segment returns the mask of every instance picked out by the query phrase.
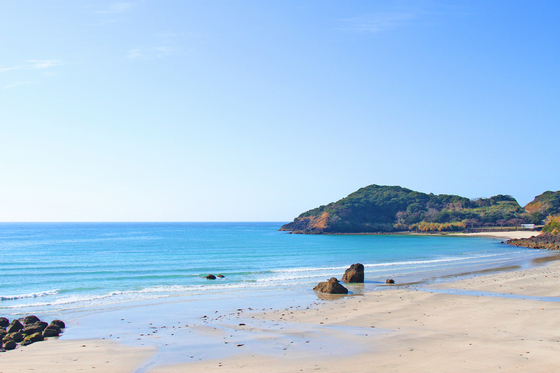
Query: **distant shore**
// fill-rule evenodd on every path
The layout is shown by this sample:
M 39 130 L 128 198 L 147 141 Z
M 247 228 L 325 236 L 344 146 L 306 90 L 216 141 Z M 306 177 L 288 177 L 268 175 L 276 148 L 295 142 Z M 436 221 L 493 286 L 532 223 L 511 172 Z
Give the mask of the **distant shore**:
M 529 238 L 540 234 L 540 231 L 524 230 L 516 230 L 514 231 L 504 231 L 467 233 L 457 232 L 417 232 L 413 231 L 391 232 L 373 232 L 351 233 L 317 233 L 323 235 L 424 235 L 431 236 L 438 235 L 453 236 L 476 237 L 487 237 L 491 238 L 504 239 Z M 294 231 L 287 234 L 318 234 L 316 233 L 310 233 L 298 231 Z
M 529 238 L 533 236 L 539 235 L 541 233 L 538 231 L 505 231 L 503 232 L 491 232 L 469 233 L 449 233 L 448 235 L 458 236 L 473 237 L 487 237 L 500 239 L 504 239 L 509 240 L 507 239 Z

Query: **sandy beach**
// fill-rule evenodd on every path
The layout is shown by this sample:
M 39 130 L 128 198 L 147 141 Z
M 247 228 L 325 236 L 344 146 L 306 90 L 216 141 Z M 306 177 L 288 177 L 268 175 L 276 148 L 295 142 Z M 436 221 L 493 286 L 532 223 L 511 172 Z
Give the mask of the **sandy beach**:
M 456 236 L 477 237 L 488 237 L 507 240 L 512 239 L 530 238 L 541 233 L 538 231 L 507 231 L 505 232 L 492 232 L 470 233 L 455 233 L 450 235 Z
M 133 347 L 109 340 L 68 340 L 48 341 L 0 354 L 0 373 L 36 371 L 47 372 L 80 372 L 84 371 L 169 373 L 176 372 L 285 372 L 316 371 L 339 372 L 473 372 L 486 371 L 553 372 L 559 370 L 560 334 L 558 327 L 560 316 L 560 261 L 550 261 L 539 266 L 517 271 L 506 271 L 450 282 L 412 287 L 392 286 L 386 290 L 328 300 L 318 300 L 314 305 L 276 310 L 241 310 L 235 314 L 210 316 L 194 331 L 205 336 L 204 348 L 208 349 L 208 358 L 187 362 L 191 351 L 178 351 L 182 363 L 171 365 L 159 365 L 157 359 L 146 365 L 157 350 L 152 347 Z M 220 352 L 220 358 L 212 359 L 212 349 Z
M 0 372 L 4 373 L 13 372 L 36 372 L 47 373 L 70 372 L 81 372 L 86 371 L 95 372 L 127 373 L 133 371 L 156 352 L 155 348 L 131 347 L 115 341 L 103 340 L 72 340 L 52 339 L 45 342 L 35 344 L 0 354 Z
M 560 336 L 558 332 L 558 321 L 560 317 L 560 263 L 554 262 L 545 266 L 526 270 L 500 273 L 417 289 L 398 288 L 335 301 L 307 310 L 284 310 L 258 315 L 257 319 L 266 319 L 282 325 L 283 329 L 275 336 L 264 338 L 261 344 L 276 343 L 278 348 L 276 356 L 258 354 L 258 350 L 247 351 L 227 359 L 156 368 L 151 372 L 177 372 L 192 371 L 261 372 L 266 365 L 266 371 L 277 372 L 319 371 L 338 372 L 475 372 L 485 371 L 554 372 L 560 368 L 557 357 L 560 347 Z M 454 289 L 456 293 L 435 292 Z M 510 297 L 511 294 L 529 297 Z

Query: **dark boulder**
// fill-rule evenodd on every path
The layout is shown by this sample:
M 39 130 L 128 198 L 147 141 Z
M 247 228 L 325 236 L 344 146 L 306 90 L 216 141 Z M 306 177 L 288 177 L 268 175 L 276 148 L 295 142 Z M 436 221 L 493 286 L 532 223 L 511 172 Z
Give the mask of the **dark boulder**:
M 9 319 L 8 319 L 4 317 L 0 317 L 0 327 L 4 327 L 4 328 L 10 325 L 10 323 Z
M 7 340 L 12 340 L 17 343 L 18 343 L 24 340 L 24 335 L 20 332 L 14 332 L 16 333 L 11 333 L 5 336 L 4 338 Z
M 52 337 L 59 336 L 60 332 L 61 334 L 61 329 L 55 325 L 49 325 L 43 332 L 43 336 L 46 337 Z
M 12 333 L 17 332 L 23 329 L 23 326 L 19 320 L 13 320 L 10 324 L 6 329 L 7 333 Z
M 33 324 L 40 321 L 41 320 L 37 317 L 33 315 L 29 315 L 24 318 L 23 324 L 26 325 Z
M 42 329 L 41 329 L 40 325 L 34 324 L 30 324 L 32 325 L 26 325 L 23 330 L 22 328 L 22 333 L 27 336 L 30 335 L 37 333 L 40 333 L 44 330 Z
M 392 279 L 387 279 L 386 282 L 388 284 L 393 284 L 396 282 Z
M 342 278 L 342 281 L 346 283 L 364 283 L 364 266 L 359 263 L 355 263 L 357 264 L 352 264 L 345 272 Z
M 216 278 L 216 276 L 212 274 L 209 274 L 205 276 L 206 279 L 211 280 L 215 280 Z
M 49 324 L 52 325 L 59 327 L 57 328 L 64 329 L 65 327 L 65 323 L 63 321 L 59 320 L 54 320 Z
M 25 338 L 21 344 L 22 346 L 26 346 L 39 341 L 43 341 L 44 339 L 42 333 L 35 333 L 31 335 L 29 335 L 26 337 Z
M 22 342 L 24 339 L 24 335 L 20 332 L 15 332 L 17 333 L 12 333 L 11 335 L 13 339 L 16 343 Z
M 41 321 L 35 323 L 32 325 L 34 325 L 38 326 L 41 330 L 42 331 L 46 329 L 49 325 L 48 323 Z
M 333 277 L 326 282 L 320 282 L 313 290 L 317 291 L 317 292 L 333 294 L 348 294 L 348 290 L 342 285 L 341 285 L 337 279 Z
M 3 348 L 6 350 L 14 350 L 16 347 L 16 342 L 13 341 L 13 340 L 9 340 L 11 341 L 8 341 L 3 344 Z

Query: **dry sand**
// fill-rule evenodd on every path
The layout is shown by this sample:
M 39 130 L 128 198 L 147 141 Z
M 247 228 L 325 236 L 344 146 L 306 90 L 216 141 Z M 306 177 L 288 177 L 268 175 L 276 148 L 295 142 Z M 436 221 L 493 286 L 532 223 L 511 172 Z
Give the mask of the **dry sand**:
M 537 235 L 541 233 L 537 231 L 507 231 L 503 232 L 492 232 L 470 233 L 463 233 L 449 234 L 455 236 L 485 237 L 489 237 L 501 239 L 513 239 L 528 238 Z
M 127 373 L 132 372 L 141 364 L 148 359 L 156 352 L 156 348 L 130 347 L 118 342 L 106 340 L 61 340 L 51 339 L 45 342 L 37 343 L 0 354 L 0 373 L 31 372 L 47 373 L 70 372 L 98 372 Z

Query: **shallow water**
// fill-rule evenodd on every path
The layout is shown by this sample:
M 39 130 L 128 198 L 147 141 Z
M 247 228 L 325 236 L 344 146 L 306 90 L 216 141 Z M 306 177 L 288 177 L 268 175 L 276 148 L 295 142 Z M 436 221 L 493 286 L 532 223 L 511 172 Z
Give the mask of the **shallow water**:
M 545 256 L 546 252 L 503 245 L 497 240 L 487 238 L 396 235 L 333 235 L 295 235 L 277 231 L 281 223 L 1 223 L 0 228 L 0 315 L 17 317 L 32 313 L 49 317 L 76 312 L 83 314 L 101 309 L 122 308 L 138 303 L 172 303 L 178 298 L 194 301 L 220 301 L 235 293 L 237 298 L 257 297 L 268 291 L 285 291 L 289 289 L 311 299 L 315 296 L 311 289 L 318 282 L 333 277 L 340 278 L 350 264 L 360 262 L 365 265 L 366 285 L 352 289 L 356 292 L 372 290 L 384 285 L 386 278 L 393 278 L 399 283 L 441 278 L 446 275 L 514 265 L 525 265 L 533 259 Z M 226 275 L 224 279 L 207 280 L 203 277 L 209 273 Z

